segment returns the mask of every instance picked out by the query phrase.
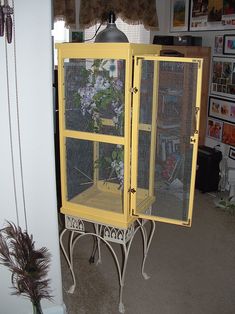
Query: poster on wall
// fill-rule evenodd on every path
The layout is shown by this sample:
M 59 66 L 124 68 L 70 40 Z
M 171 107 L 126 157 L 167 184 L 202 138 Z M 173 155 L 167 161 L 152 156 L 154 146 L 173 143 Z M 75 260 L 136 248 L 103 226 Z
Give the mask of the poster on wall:
M 211 94 L 219 95 L 224 97 L 235 98 L 235 59 L 231 58 L 228 58 L 214 57 L 212 61 L 212 71 L 213 71 L 212 75 L 211 90 Z
M 234 0 L 191 0 L 190 21 L 190 31 L 214 30 L 222 30 L 235 29 L 235 4 Z
M 208 118 L 207 129 L 207 136 L 215 140 L 220 141 L 222 140 L 223 122 L 216 120 L 217 119 Z
M 235 146 L 235 125 L 230 124 L 226 123 L 224 123 L 223 128 L 223 132 L 222 141 L 223 143 L 228 145 Z
M 235 102 L 233 101 L 229 101 L 229 100 L 211 96 L 209 99 L 209 105 L 208 116 L 211 117 L 219 119 L 225 121 L 233 123 L 235 123 Z
M 170 30 L 171 32 L 184 31 L 188 31 L 189 13 L 189 0 L 171 0 L 171 17 L 170 22 L 171 20 Z

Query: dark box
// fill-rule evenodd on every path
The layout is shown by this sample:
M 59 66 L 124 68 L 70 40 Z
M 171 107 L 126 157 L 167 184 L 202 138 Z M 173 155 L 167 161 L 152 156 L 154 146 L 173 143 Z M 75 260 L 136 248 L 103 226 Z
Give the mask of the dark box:
M 174 36 L 167 36 L 161 35 L 163 36 L 155 35 L 153 40 L 153 44 L 164 45 L 173 45 L 174 41 Z
M 174 45 L 187 46 L 202 46 L 202 37 L 196 37 L 188 35 L 186 36 L 175 36 L 173 42 Z
M 215 149 L 209 147 L 203 146 L 199 146 L 198 148 L 197 167 L 196 177 L 195 188 L 203 192 L 208 192 L 217 191 L 220 178 L 219 171 L 220 173 L 219 164 L 222 158 L 222 153 L 219 151 Z

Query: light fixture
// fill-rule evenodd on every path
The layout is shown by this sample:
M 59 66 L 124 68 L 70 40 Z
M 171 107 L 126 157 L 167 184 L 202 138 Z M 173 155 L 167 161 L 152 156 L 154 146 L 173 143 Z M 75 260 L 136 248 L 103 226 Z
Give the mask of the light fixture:
M 116 17 L 115 19 L 115 14 L 111 11 L 109 14 L 108 23 L 106 28 L 102 31 L 98 33 L 96 37 L 95 42 L 99 43 L 100 42 L 129 42 L 127 37 L 123 32 L 118 29 L 115 23 Z

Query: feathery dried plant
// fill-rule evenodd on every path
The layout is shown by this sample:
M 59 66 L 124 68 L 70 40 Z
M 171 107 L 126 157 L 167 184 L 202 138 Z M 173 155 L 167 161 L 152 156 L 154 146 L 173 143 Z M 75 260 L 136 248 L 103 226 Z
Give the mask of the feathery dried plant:
M 40 302 L 43 298 L 52 301 L 52 297 L 50 287 L 50 281 L 47 277 L 50 264 L 50 254 L 47 248 L 43 247 L 39 249 L 35 249 L 35 243 L 32 235 L 28 235 L 27 231 L 23 231 L 20 227 L 11 222 L 7 222 L 7 226 L 0 230 L 0 264 L 6 266 L 10 270 L 13 289 L 12 295 L 22 295 L 29 299 L 32 303 L 34 309 L 34 313 L 42 313 Z

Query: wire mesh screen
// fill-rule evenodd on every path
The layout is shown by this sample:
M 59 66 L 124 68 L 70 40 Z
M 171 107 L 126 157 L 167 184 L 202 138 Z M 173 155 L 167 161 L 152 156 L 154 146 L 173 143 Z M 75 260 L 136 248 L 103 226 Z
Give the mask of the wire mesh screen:
M 91 59 L 64 59 L 64 66 L 65 118 L 66 129 L 73 130 L 123 136 L 124 134 L 124 110 L 125 88 L 125 60 Z
M 93 155 L 94 147 L 92 142 L 76 139 L 70 138 L 66 138 L 66 165 L 67 187 L 67 199 L 70 200 L 83 192 L 88 189 L 92 186 L 94 181 L 93 170 L 94 166 Z
M 152 103 L 153 97 L 152 99 L 153 93 L 152 95 L 153 87 L 154 66 L 154 61 L 143 61 L 142 64 L 141 86 L 141 90 L 140 91 L 141 95 L 140 110 L 140 117 L 139 122 L 145 124 L 151 124 L 152 114 Z
M 188 214 L 191 177 L 193 145 L 189 141 L 195 130 L 195 113 L 197 82 L 197 75 L 198 65 L 195 63 L 173 62 L 163 61 L 159 62 L 143 61 L 143 77 L 149 77 L 148 81 L 141 85 L 141 89 L 140 108 L 148 107 L 152 108 L 147 110 L 140 109 L 139 140 L 138 173 L 138 186 L 149 190 L 148 195 L 153 196 L 155 200 L 152 206 L 152 215 L 182 220 L 187 220 Z M 142 87 L 144 90 L 151 90 L 148 101 L 146 101 L 145 93 L 142 92 Z M 145 126 L 146 132 L 141 131 L 143 121 L 148 124 Z M 150 121 L 154 121 L 152 126 Z M 152 117 L 153 114 L 157 116 Z
M 117 145 L 70 138 L 66 138 L 66 166 L 67 188 L 67 200 L 76 204 L 89 207 L 112 211 L 121 212 L 123 211 L 123 195 L 124 173 L 124 153 L 122 145 Z

